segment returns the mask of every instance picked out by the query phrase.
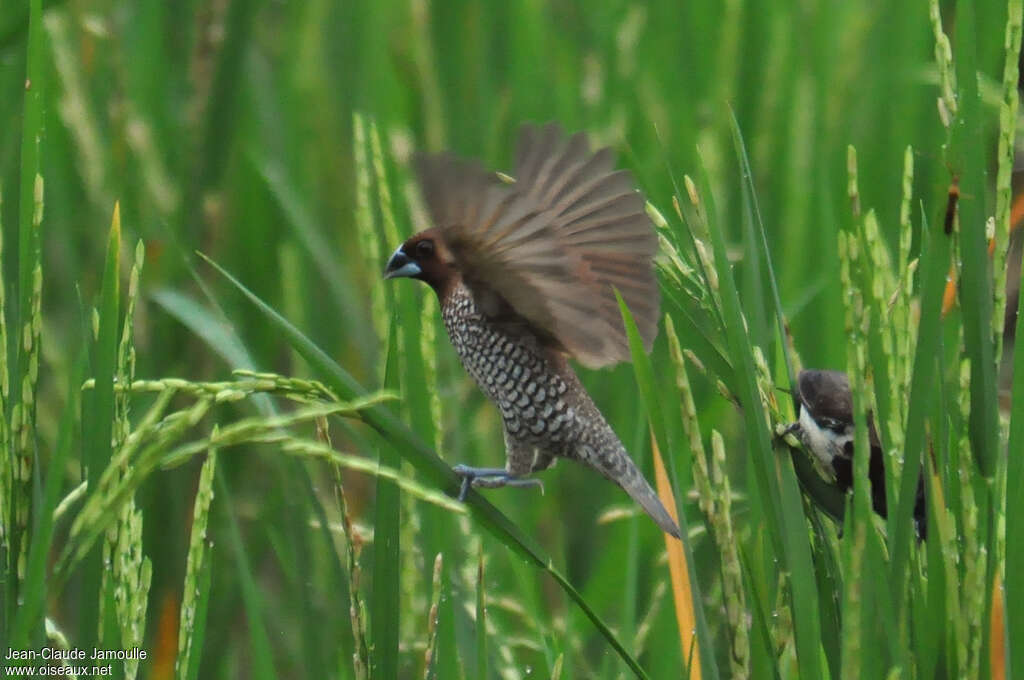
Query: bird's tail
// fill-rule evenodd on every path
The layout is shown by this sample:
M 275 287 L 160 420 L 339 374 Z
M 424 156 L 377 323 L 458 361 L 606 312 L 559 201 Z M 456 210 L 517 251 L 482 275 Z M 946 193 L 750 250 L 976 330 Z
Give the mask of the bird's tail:
M 662 530 L 678 539 L 680 535 L 679 527 L 670 515 L 654 490 L 619 442 L 613 455 L 596 455 L 589 462 L 603 475 L 620 486 L 658 525 Z

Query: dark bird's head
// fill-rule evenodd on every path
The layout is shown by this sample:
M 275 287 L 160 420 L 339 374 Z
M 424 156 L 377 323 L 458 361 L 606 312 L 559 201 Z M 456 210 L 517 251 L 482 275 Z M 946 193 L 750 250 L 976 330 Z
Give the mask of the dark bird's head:
M 851 456 L 854 431 L 852 397 L 848 379 L 844 372 L 825 370 L 804 370 L 798 375 L 797 390 L 800 404 L 798 421 L 793 427 L 807 447 L 827 466 L 831 468 L 835 456 Z
M 840 434 L 853 427 L 853 410 L 852 395 L 847 375 L 841 371 L 809 369 L 801 371 L 798 377 L 797 386 L 798 396 L 803 410 L 809 411 L 809 415 L 823 427 Z
M 824 465 L 835 473 L 837 486 L 845 492 L 853 486 L 854 429 L 853 399 L 848 376 L 839 370 L 802 370 L 797 379 L 797 395 L 799 399 L 799 420 L 790 427 L 790 431 L 795 432 L 804 444 Z M 883 451 L 872 413 L 867 411 L 867 422 L 869 450 L 868 472 L 871 488 L 872 508 L 882 517 L 887 517 L 887 503 Z M 918 538 L 923 541 L 927 532 L 927 518 L 925 505 L 924 476 L 919 476 L 914 508 L 914 517 Z
M 385 279 L 404 277 L 417 279 L 428 283 L 438 294 L 442 294 L 457 273 L 454 265 L 454 261 L 436 229 L 429 229 L 407 239 L 389 258 L 384 274 Z

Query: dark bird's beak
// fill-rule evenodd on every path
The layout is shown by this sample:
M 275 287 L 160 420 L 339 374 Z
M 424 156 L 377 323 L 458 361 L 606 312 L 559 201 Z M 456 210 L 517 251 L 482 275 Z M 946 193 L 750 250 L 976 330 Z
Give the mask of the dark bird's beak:
M 387 264 L 384 274 L 384 279 L 403 277 L 413 277 L 422 273 L 421 267 L 399 248 L 392 255 Z

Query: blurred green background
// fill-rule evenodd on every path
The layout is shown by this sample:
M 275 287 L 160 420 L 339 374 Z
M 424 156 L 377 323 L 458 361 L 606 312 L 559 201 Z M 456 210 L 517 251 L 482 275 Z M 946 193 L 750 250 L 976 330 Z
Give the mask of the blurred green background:
M 933 33 L 927 2 L 825 1 L 488 2 L 483 0 L 326 0 L 96 1 L 46 2 L 42 26 L 40 171 L 45 181 L 43 319 L 37 437 L 43 467 L 54 449 L 73 365 L 89 335 L 114 203 L 119 200 L 124 237 L 124 277 L 136 239 L 145 241 L 146 261 L 134 326 L 138 377 L 220 381 L 238 366 L 305 377 L 310 369 L 282 340 L 280 333 L 193 254 L 201 250 L 291 321 L 365 386 L 381 386 L 386 345 L 370 309 L 385 261 L 371 261 L 357 234 L 353 115 L 360 112 L 379 129 L 401 238 L 415 231 L 407 201 L 416 194 L 406 164 L 411 151 L 451 149 L 509 171 L 521 122 L 554 120 L 616 150 L 654 206 L 671 216 L 673 184 L 705 163 L 750 324 L 768 324 L 771 301 L 742 294 L 755 290 L 741 231 L 743 179 L 736 163 L 729 123 L 731 107 L 744 136 L 783 304 L 797 350 L 806 366 L 844 368 L 847 355 L 835 240 L 839 225 L 848 220 L 847 145 L 857 146 L 861 203 L 876 210 L 885 237 L 895 250 L 904 150 L 913 146 L 915 211 L 940 216 L 952 174 L 944 163 Z M 261 446 L 224 453 L 218 467 L 233 492 L 215 499 L 210 521 L 213 573 L 201 677 L 354 677 L 347 580 L 337 531 L 331 544 L 316 526 L 320 504 L 331 499 L 329 470 Z M 425 538 L 417 504 L 403 500 L 400 678 L 423 677 L 433 554 L 445 545 L 445 578 L 463 672 L 477 678 L 471 621 L 478 557 L 485 554 L 493 624 L 488 677 L 549 677 L 559 656 L 563 678 L 616 677 L 624 670 L 604 642 L 554 585 L 475 527 L 442 516 L 441 543 Z M 488 497 L 543 546 L 655 678 L 677 677 L 681 656 L 659 533 L 649 521 L 594 520 L 611 508 L 628 509 L 622 493 L 590 472 L 565 463 L 544 476 L 546 493 L 499 490 Z M 136 493 L 144 517 L 144 551 L 154 562 L 146 638 L 156 661 L 142 666 L 142 677 L 169 677 L 199 460 L 179 468 L 155 473 Z M 5 277 L 16 273 L 28 3 L 9 0 L 0 7 L 0 179 Z M 494 466 L 503 460 L 498 416 L 461 370 L 436 324 L 441 455 L 448 461 Z M 649 468 L 648 433 L 630 367 L 583 374 L 590 392 L 625 442 Z M 993 167 L 1006 3 L 976 2 L 979 63 L 986 161 Z M 706 379 L 694 382 L 700 421 L 725 433 L 739 535 L 748 539 L 759 518 L 747 515 L 739 417 Z M 717 552 L 699 529 L 693 543 L 713 634 L 723 636 Z M 253 620 L 239 583 L 246 568 L 257 585 L 272 669 L 251 658 Z M 374 478 L 346 472 L 347 501 L 357 525 L 373 525 Z M 49 604 L 50 615 L 73 642 L 79 631 L 79 592 L 74 578 Z M 198 429 L 258 413 L 258 401 L 219 407 Z M 334 446 L 375 457 L 364 436 L 338 430 Z M 400 281 L 401 295 L 434 309 L 430 290 Z M 247 567 L 228 536 L 233 521 L 241 532 Z M 67 468 L 67 490 L 81 478 L 76 461 Z M 688 328 L 676 321 L 685 348 Z M 663 337 L 654 356 L 666 357 Z

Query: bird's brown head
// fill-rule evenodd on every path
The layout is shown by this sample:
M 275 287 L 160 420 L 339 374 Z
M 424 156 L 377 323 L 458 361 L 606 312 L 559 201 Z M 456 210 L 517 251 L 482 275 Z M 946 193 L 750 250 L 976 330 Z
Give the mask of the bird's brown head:
M 390 257 L 384 273 L 384 279 L 406 277 L 421 280 L 427 283 L 441 296 L 457 274 L 454 264 L 454 260 L 436 229 L 431 229 L 419 233 L 406 240 Z

